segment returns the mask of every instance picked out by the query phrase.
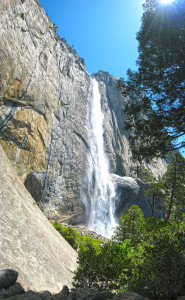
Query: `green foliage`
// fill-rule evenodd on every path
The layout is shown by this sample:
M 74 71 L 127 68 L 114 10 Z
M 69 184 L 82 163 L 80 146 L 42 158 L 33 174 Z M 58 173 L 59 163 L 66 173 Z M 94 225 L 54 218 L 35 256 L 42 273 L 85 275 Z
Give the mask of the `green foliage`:
M 151 216 L 153 216 L 155 207 L 158 206 L 159 209 L 163 209 L 163 212 L 166 212 L 166 218 L 168 221 L 171 217 L 179 219 L 185 208 L 185 159 L 180 153 L 176 153 L 172 158 L 167 170 L 163 177 L 158 179 L 149 176 L 145 176 L 142 178 L 144 182 L 148 182 L 149 186 L 145 191 L 144 196 L 152 196 L 152 205 Z
M 146 243 L 138 244 L 132 254 L 130 262 L 130 267 L 132 271 L 131 275 L 128 281 L 128 289 L 136 292 L 152 299 L 175 299 L 179 296 L 185 294 L 185 284 L 184 280 L 185 276 L 185 244 L 184 233 L 174 232 L 174 227 L 172 226 L 165 225 L 155 232 L 153 231 Z
M 79 246 L 80 248 L 86 250 L 84 249 L 94 247 L 96 249 L 98 249 L 101 243 L 102 245 L 103 243 L 104 242 L 98 239 L 92 238 L 88 236 L 83 236 L 81 237 L 80 238 L 80 239 L 78 243 L 79 243 Z
M 67 40 L 65 38 L 61 38 L 61 41 L 67 43 Z
M 172 214 L 178 218 L 179 218 L 181 213 L 184 211 L 185 205 L 185 159 L 180 153 L 176 153 L 173 157 L 171 162 L 168 166 L 167 172 L 164 174 L 165 190 L 166 195 L 165 196 L 165 201 L 168 207 L 167 215 L 167 219 L 168 221 L 171 215 Z
M 185 74 L 185 37 L 184 33 L 185 27 L 185 0 L 177 0 L 169 5 L 163 5 L 157 0 L 146 0 L 141 27 L 137 35 L 137 39 L 139 43 L 139 57 L 137 61 L 139 71 L 135 72 L 128 70 L 128 81 L 119 81 L 119 86 L 123 95 L 132 95 L 132 102 L 127 102 L 125 110 L 128 116 L 126 127 L 132 130 L 131 141 L 133 152 L 136 158 L 144 158 L 149 160 L 156 156 L 164 156 L 175 149 L 179 149 L 185 146 Z M 176 140 L 181 137 L 181 140 Z
M 149 185 L 149 186 L 145 191 L 143 195 L 152 197 L 152 202 L 151 217 L 153 217 L 156 206 L 158 206 L 158 208 L 161 208 L 161 204 L 163 199 L 164 199 L 165 195 L 164 185 L 164 181 L 161 178 L 157 179 L 153 177 L 147 176 L 146 176 L 142 178 L 145 183 L 146 181 Z
M 75 273 L 73 285 L 76 287 L 85 287 L 83 286 L 93 287 L 106 292 L 119 289 L 120 288 L 119 281 L 120 274 L 121 274 L 123 269 L 127 270 L 126 260 L 128 253 L 132 248 L 129 240 L 125 240 L 124 243 L 120 244 L 112 242 L 111 243 L 107 243 L 96 249 L 93 247 L 86 248 L 85 250 L 81 248 L 78 253 L 78 261 L 79 267 Z
M 151 218 L 145 218 L 140 210 L 135 204 L 121 219 L 115 234 L 114 241 L 106 244 L 100 245 L 96 248 L 92 246 L 90 247 L 80 247 L 78 258 L 79 267 L 75 273 L 73 285 L 77 287 L 94 287 L 105 292 L 113 293 L 118 292 L 133 291 L 151 299 L 175 299 L 179 296 L 185 294 L 185 228 L 185 216 L 183 213 L 180 220 L 175 219 L 170 222 L 159 219 Z
M 75 250 L 79 249 L 80 246 L 84 251 L 88 248 L 94 247 L 95 249 L 99 247 L 99 245 L 103 243 L 101 240 L 92 238 L 87 236 L 80 236 L 78 232 L 74 229 L 71 227 L 63 227 L 60 223 L 56 221 L 55 223 L 52 223 L 55 228 L 66 240 Z
M 78 248 L 78 244 L 80 240 L 80 236 L 77 231 L 76 231 L 71 227 L 63 227 L 60 223 L 56 222 L 54 223 L 53 224 L 53 225 L 55 228 L 66 240 L 75 250 Z
M 123 217 L 119 219 L 119 224 L 116 230 L 115 229 L 114 240 L 119 243 L 125 241 L 123 240 L 130 239 L 132 244 L 133 245 L 134 245 L 143 238 L 143 233 L 145 226 L 145 220 L 144 215 L 140 208 L 136 205 L 134 205 L 129 209 L 128 213 L 125 213 Z

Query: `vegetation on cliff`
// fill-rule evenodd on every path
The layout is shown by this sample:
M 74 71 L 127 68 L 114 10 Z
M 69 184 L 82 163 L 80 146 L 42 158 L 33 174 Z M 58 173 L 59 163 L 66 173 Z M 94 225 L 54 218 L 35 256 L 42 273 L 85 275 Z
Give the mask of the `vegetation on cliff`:
M 79 248 L 84 249 L 85 249 L 88 247 L 94 247 L 95 249 L 100 246 L 99 245 L 103 243 L 103 241 L 95 238 L 90 237 L 86 235 L 84 236 L 80 236 L 80 234 L 73 228 L 71 226 L 67 227 L 62 226 L 59 222 L 55 221 L 57 222 L 52 223 L 55 228 L 66 240 L 73 248 L 73 249 L 78 250 Z

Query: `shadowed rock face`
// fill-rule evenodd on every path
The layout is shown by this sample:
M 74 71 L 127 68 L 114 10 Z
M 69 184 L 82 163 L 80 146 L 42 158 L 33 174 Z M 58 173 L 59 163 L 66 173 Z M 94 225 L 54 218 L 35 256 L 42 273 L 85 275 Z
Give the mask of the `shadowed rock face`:
M 72 248 L 54 228 L 40 210 L 33 199 L 28 192 L 9 162 L 1 146 L 0 147 L 0 204 L 1 208 L 0 213 L 0 270 L 5 269 L 13 269 L 19 272 L 19 281 L 25 290 L 32 289 L 36 291 L 50 290 L 52 292 L 58 292 L 62 289 L 63 285 L 67 285 L 71 286 L 73 276 L 73 272 L 77 267 L 76 261 L 77 257 L 77 253 Z M 8 284 L 0 278 L 0 285 L 7 286 L 17 279 L 17 273 L 8 272 Z
M 118 195 L 116 203 L 116 214 L 118 218 L 122 216 L 124 212 L 128 210 L 129 207 L 133 204 L 137 202 L 140 188 L 136 180 L 131 177 L 123 176 L 125 177 L 122 177 L 114 174 L 112 175 L 111 175 L 113 182 L 116 184 L 117 188 L 117 193 Z
M 79 57 L 75 50 L 66 43 L 64 39 L 60 39 L 57 33 L 57 28 L 49 18 L 38 1 L 32 0 L 17 0 L 11 1 L 1 0 L 0 6 L 0 135 L 2 146 L 21 179 L 42 210 L 48 218 L 70 223 L 83 223 L 85 219 L 85 211 L 84 206 L 80 199 L 81 191 L 84 181 L 86 155 L 88 150 L 86 126 L 87 110 L 87 101 L 90 82 L 90 78 L 86 70 L 83 59 Z M 104 112 L 105 144 L 105 149 L 110 162 L 110 172 L 120 176 L 137 177 L 133 170 L 136 166 L 132 160 L 132 154 L 128 139 L 129 133 L 124 130 L 124 100 L 117 88 L 117 78 L 106 72 L 99 71 L 95 76 L 99 83 L 102 108 Z M 145 166 L 156 176 L 162 175 L 166 170 L 166 164 L 161 160 L 156 160 Z M 143 202 L 142 194 L 140 191 L 134 201 L 138 201 L 139 196 Z M 119 207 L 124 207 L 121 203 Z

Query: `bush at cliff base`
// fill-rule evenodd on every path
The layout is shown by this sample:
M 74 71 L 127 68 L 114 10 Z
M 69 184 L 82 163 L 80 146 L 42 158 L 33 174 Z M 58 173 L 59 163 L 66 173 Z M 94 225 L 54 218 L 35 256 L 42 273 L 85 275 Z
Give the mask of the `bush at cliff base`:
M 73 228 L 69 226 L 70 227 L 65 227 L 60 224 L 60 223 L 56 221 L 57 222 L 52 223 L 55 228 L 66 240 L 75 250 L 79 249 L 80 246 L 83 250 L 84 248 L 94 246 L 92 247 L 97 248 L 97 247 L 104 242 L 100 240 L 86 236 L 80 236 L 78 232 Z
M 181 218 L 178 220 L 176 219 L 170 222 L 159 219 L 145 218 L 139 208 L 136 205 L 131 208 L 129 212 L 122 217 L 114 237 L 114 241 L 103 245 L 96 248 L 92 246 L 87 248 L 80 248 L 78 252 L 78 262 L 79 266 L 75 274 L 73 285 L 76 287 L 84 287 L 82 286 L 94 287 L 105 292 L 114 294 L 120 292 L 132 291 L 152 299 L 176 299 L 178 296 L 185 295 L 185 215 L 181 213 Z

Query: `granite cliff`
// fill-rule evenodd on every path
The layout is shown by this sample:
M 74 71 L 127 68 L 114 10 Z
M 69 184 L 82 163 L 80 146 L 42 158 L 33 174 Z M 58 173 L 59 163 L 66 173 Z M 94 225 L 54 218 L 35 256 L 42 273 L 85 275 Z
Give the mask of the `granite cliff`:
M 85 209 L 80 197 L 84 179 L 85 160 L 88 147 L 86 136 L 87 101 L 90 82 L 90 77 L 86 70 L 83 58 L 80 58 L 74 49 L 58 36 L 57 28 L 49 18 L 38 0 L 16 0 L 9 2 L 2 0 L 0 4 L 0 134 L 2 146 L 24 184 L 46 216 L 50 219 L 57 219 L 64 222 L 74 223 L 85 222 Z M 132 154 L 128 139 L 129 133 L 124 130 L 124 100 L 117 88 L 117 78 L 106 72 L 101 71 L 93 75 L 98 80 L 101 97 L 101 104 L 104 112 L 105 144 L 105 149 L 110 161 L 110 171 L 118 185 L 120 199 L 117 205 L 117 212 L 118 216 L 133 203 L 139 204 L 147 214 L 150 208 L 150 201 L 146 199 L 143 202 L 142 186 L 134 170 L 135 164 L 132 160 Z M 166 162 L 159 160 L 154 160 L 148 167 L 155 176 L 163 174 L 166 169 Z
M 0 2 L 0 24 L 1 28 L 0 35 L 1 40 L 0 47 L 0 96 L 1 102 L 0 113 L 1 143 L 18 174 L 38 202 L 42 199 L 41 207 L 48 217 L 73 214 L 79 215 L 83 207 L 79 200 L 80 196 L 79 186 L 83 178 L 83 165 L 85 156 L 85 131 L 86 105 L 89 83 L 89 76 L 85 68 L 83 59 L 78 56 L 75 50 L 59 38 L 56 27 L 51 21 L 38 1 L 32 0 L 23 1 L 19 0 L 8 2 L 4 0 Z
M 0 214 L 0 270 L 10 268 L 19 272 L 19 281 L 25 290 L 32 289 L 39 292 L 49 289 L 52 293 L 61 291 L 63 285 L 67 285 L 71 286 L 73 276 L 73 272 L 77 267 L 76 259 L 78 254 L 75 251 L 54 228 L 40 210 L 31 196 L 26 189 L 13 168 L 0 144 L 0 168 L 1 172 L 0 181 L 0 203 L 1 207 Z M 2 284 L 2 276 L 1 281 Z

